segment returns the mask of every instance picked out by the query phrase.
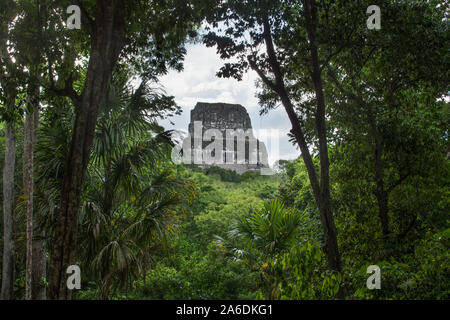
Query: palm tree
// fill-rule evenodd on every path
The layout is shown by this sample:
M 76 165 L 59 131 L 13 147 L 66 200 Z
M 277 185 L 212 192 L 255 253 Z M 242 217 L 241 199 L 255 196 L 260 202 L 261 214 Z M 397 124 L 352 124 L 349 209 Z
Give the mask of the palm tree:
M 240 217 L 236 222 L 232 229 L 228 232 L 228 239 L 218 238 L 218 243 L 227 247 L 231 248 L 237 258 L 245 258 L 251 261 L 263 257 L 272 257 L 283 251 L 288 250 L 299 234 L 299 227 L 302 220 L 300 215 L 292 209 L 285 208 L 283 203 L 277 199 L 270 202 L 266 202 L 261 208 L 252 209 L 249 216 Z
M 85 280 L 97 283 L 101 289 L 101 298 L 108 299 L 119 289 L 128 290 L 134 279 L 145 274 L 148 267 L 150 253 L 157 248 L 177 223 L 177 218 L 182 211 L 185 204 L 195 196 L 195 188 L 178 176 L 170 161 L 172 144 L 169 133 L 156 123 L 157 119 L 179 110 L 171 97 L 167 97 L 162 90 L 152 88 L 144 81 L 136 90 L 132 90 L 125 75 L 117 73 L 112 81 L 107 97 L 101 106 L 91 158 L 83 189 L 81 214 L 78 223 L 79 227 L 77 255 Z M 42 163 L 42 181 L 48 188 L 46 194 L 42 193 L 41 206 L 48 211 L 47 227 L 51 229 L 55 221 L 52 213 L 57 211 L 54 206 L 59 203 L 56 198 L 61 184 L 63 171 L 70 135 L 68 129 L 73 118 L 72 112 L 57 111 L 63 115 L 63 120 L 58 120 L 58 125 L 44 126 L 42 133 L 48 136 L 40 141 L 43 144 L 39 158 Z
M 253 209 L 248 216 L 243 216 L 238 219 L 233 227 L 228 233 L 227 239 L 218 237 L 218 244 L 227 248 L 230 250 L 234 259 L 244 260 L 251 270 L 260 272 L 261 280 L 264 291 L 269 299 L 279 296 L 279 279 L 272 269 L 270 265 L 276 262 L 281 255 L 289 250 L 296 241 L 299 242 L 300 234 L 300 228 L 305 217 L 292 209 L 286 208 L 280 200 L 276 199 L 270 202 L 267 202 L 260 208 Z

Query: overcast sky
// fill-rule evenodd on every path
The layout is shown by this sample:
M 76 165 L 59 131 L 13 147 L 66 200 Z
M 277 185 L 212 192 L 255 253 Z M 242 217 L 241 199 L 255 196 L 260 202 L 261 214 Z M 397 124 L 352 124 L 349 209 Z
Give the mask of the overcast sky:
M 195 106 L 197 102 L 217 102 L 239 104 L 243 105 L 249 114 L 257 137 L 266 143 L 269 155 L 269 161 L 271 165 L 278 159 L 295 159 L 301 154 L 288 140 L 287 133 L 291 127 L 287 116 L 283 108 L 270 111 L 269 115 L 260 116 L 258 102 L 256 95 L 255 81 L 258 76 L 252 72 L 245 74 L 242 81 L 218 78 L 216 74 L 223 62 L 216 53 L 214 48 L 206 48 L 202 43 L 187 46 L 187 53 L 184 65 L 184 71 L 180 72 L 172 71 L 166 76 L 161 78 L 161 83 L 169 95 L 173 95 L 178 105 L 182 107 L 183 111 L 182 115 L 174 117 L 161 123 L 167 130 L 178 130 L 187 131 L 190 120 L 190 112 Z M 267 129 L 272 138 L 265 139 L 259 129 Z M 174 122 L 173 126 L 170 121 Z

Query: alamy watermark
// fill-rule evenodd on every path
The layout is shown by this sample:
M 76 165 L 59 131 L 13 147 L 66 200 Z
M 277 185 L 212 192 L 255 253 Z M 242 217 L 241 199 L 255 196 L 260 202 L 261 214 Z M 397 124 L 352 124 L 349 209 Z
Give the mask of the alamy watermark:
M 367 279 L 366 284 L 367 288 L 370 290 L 379 289 L 377 290 L 381 289 L 381 270 L 379 266 L 375 265 L 369 265 L 367 269 L 367 273 L 372 275 Z
M 67 14 L 70 14 L 66 22 L 67 28 L 71 30 L 74 29 L 81 29 L 81 10 L 79 6 L 75 5 L 71 5 L 66 9 Z
M 369 30 L 380 30 L 381 28 L 381 10 L 379 6 L 375 5 L 371 5 L 367 8 L 366 13 L 371 15 L 368 18 L 366 23 Z
M 371 5 L 367 8 L 366 13 L 370 15 L 366 23 L 369 30 L 381 30 L 381 10 L 379 6 L 375 5 Z M 66 23 L 68 29 L 81 29 L 81 8 L 77 5 L 70 5 L 67 9 L 67 14 L 71 14 L 68 18 Z
M 71 275 L 68 278 L 66 283 L 69 290 L 75 290 L 73 289 L 80 290 L 81 288 L 81 270 L 79 266 L 77 265 L 72 265 L 67 268 L 67 269 L 66 273 Z

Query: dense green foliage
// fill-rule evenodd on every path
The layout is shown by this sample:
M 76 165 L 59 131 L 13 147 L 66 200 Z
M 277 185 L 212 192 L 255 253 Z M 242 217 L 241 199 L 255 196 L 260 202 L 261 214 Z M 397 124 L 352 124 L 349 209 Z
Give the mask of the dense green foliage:
M 82 269 L 82 290 L 74 291 L 74 299 L 450 299 L 450 192 L 449 101 L 450 41 L 448 3 L 442 0 L 418 1 L 381 0 L 382 30 L 367 30 L 365 12 L 371 1 L 315 0 L 188 1 L 94 0 L 76 1 L 83 4 L 83 31 L 66 30 L 61 5 L 54 10 L 37 2 L 8 0 L 0 10 L 0 162 L 9 179 L 0 178 L 2 190 L 15 191 L 1 197 L 0 247 L 13 244 L 13 272 L 6 272 L 2 262 L 11 260 L 12 254 L 1 255 L 2 284 L 14 280 L 11 299 L 29 298 L 31 245 L 41 244 L 38 256 L 47 260 L 47 276 L 39 280 L 38 287 L 49 289 L 54 297 L 67 297 L 64 278 L 52 277 L 56 265 L 60 273 L 70 259 Z M 293 128 L 289 135 L 303 153 L 294 161 L 279 160 L 276 174 L 267 177 L 252 170 L 241 175 L 215 166 L 204 169 L 172 163 L 173 144 L 172 133 L 161 126 L 160 121 L 181 113 L 181 107 L 159 86 L 158 78 L 170 69 L 182 70 L 186 42 L 201 31 L 204 45 L 215 47 L 224 64 L 217 76 L 241 80 L 246 71 L 258 73 L 258 95 L 262 115 L 281 105 L 287 110 Z M 381 271 L 381 290 L 367 289 L 368 267 L 378 265 Z M 36 111 L 36 139 L 29 154 L 23 148 L 30 143 L 30 123 L 22 118 Z M 115 19 L 113 34 L 102 35 L 103 27 Z M 7 151 L 15 151 L 15 161 L 6 160 Z M 3 222 L 13 216 L 13 229 Z M 29 163 L 34 167 L 26 182 Z M 29 193 L 27 182 L 34 187 L 34 193 Z M 4 225 L 14 236 L 7 238 Z M 112 45 L 96 43 L 103 38 Z
M 267 189 L 277 190 L 279 182 L 277 177 L 256 176 L 241 183 L 223 181 L 221 176 L 227 177 L 232 172 L 215 167 L 214 171 L 222 174 L 207 174 L 208 170 L 204 173 L 200 171 L 183 171 L 185 176 L 198 186 L 198 196 L 187 211 L 183 223 L 168 243 L 169 257 L 162 256 L 155 261 L 155 270 L 148 273 L 147 283 L 143 286 L 139 297 L 157 299 L 169 298 L 174 299 L 252 299 L 256 297 L 258 289 L 257 282 L 258 276 L 244 261 L 234 258 L 228 251 L 217 239 L 226 236 L 230 227 L 238 219 L 246 216 L 252 209 L 262 205 L 267 198 Z M 143 285 L 141 280 L 137 285 Z

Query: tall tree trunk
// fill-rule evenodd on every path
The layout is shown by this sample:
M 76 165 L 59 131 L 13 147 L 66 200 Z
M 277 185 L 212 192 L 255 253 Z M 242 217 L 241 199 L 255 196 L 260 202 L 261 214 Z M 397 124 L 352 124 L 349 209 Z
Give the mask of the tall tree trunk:
M 26 228 L 27 238 L 26 261 L 26 299 L 44 300 L 46 297 L 46 288 L 44 284 L 44 280 L 46 276 L 46 255 L 44 237 L 43 231 L 39 229 L 38 219 L 40 215 L 34 209 L 33 203 L 34 191 L 34 153 L 36 142 L 39 119 L 40 87 L 35 84 L 30 84 L 29 97 L 29 109 L 26 114 L 24 142 L 24 158 L 23 177 L 24 191 L 27 202 L 27 223 Z
M 332 211 L 331 204 L 330 188 L 329 169 L 330 164 L 329 161 L 326 122 L 326 107 L 324 93 L 323 89 L 322 74 L 319 61 L 318 50 L 316 42 L 316 32 L 315 27 L 317 23 L 317 15 L 314 1 L 311 1 L 311 7 L 306 6 L 306 17 L 307 31 L 310 42 L 311 58 L 312 71 L 311 76 L 315 92 L 317 106 L 315 116 L 316 129 L 319 142 L 320 170 L 320 186 L 319 209 L 325 236 L 325 244 L 327 251 L 327 257 L 330 268 L 334 270 L 341 271 L 341 263 L 337 240 L 337 232 Z
M 32 258 L 33 236 L 33 209 L 34 177 L 33 178 L 34 170 L 33 166 L 34 140 L 34 110 L 26 112 L 25 119 L 24 151 L 24 165 L 23 170 L 24 188 L 24 192 L 26 200 L 26 272 L 25 295 L 26 300 L 32 300 L 32 268 L 33 262 Z M 34 97 L 30 96 L 30 100 Z
M 35 225 L 34 230 L 33 249 L 32 253 L 33 257 L 32 274 L 32 300 L 46 300 L 47 297 L 46 292 L 46 287 L 45 280 L 47 275 L 46 272 L 46 252 L 44 236 L 45 236 L 39 228 Z M 36 213 L 34 217 L 36 218 Z
M 376 125 L 375 117 L 371 111 L 369 114 L 370 127 L 372 131 L 374 138 L 374 158 L 375 174 L 376 186 L 374 192 L 377 199 L 378 205 L 378 213 L 381 225 L 381 228 L 384 240 L 386 241 L 389 234 L 389 219 L 388 212 L 389 192 L 386 188 L 384 181 L 384 162 L 382 157 L 383 153 L 383 148 L 382 139 Z
M 33 229 L 32 266 L 32 288 L 31 288 L 33 300 L 46 300 L 46 287 L 45 282 L 46 276 L 46 263 L 47 255 L 45 245 L 45 234 L 43 230 L 39 227 L 39 220 L 40 216 L 38 211 L 34 210 L 33 219 L 34 223 L 33 225 Z M 39 124 L 39 108 L 34 111 L 33 117 L 34 123 L 34 140 L 35 146 L 37 141 L 37 132 Z M 37 105 L 39 107 L 39 100 Z
M 375 137 L 375 166 L 376 184 L 375 195 L 377 199 L 378 205 L 378 213 L 381 225 L 382 233 L 384 238 L 386 239 L 390 232 L 389 229 L 388 204 L 388 193 L 385 189 L 383 175 L 383 165 L 381 145 Z
M 66 269 L 75 263 L 78 218 L 81 198 L 82 186 L 89 161 L 90 153 L 94 138 L 99 106 L 105 96 L 110 78 L 120 53 L 125 43 L 124 1 L 115 1 L 97 0 L 96 18 L 91 23 L 95 24 L 95 28 L 91 28 L 91 47 L 90 58 L 83 92 L 77 109 L 76 118 L 73 130 L 68 160 L 66 164 L 61 199 L 60 212 L 58 218 L 55 233 L 55 238 L 52 243 L 51 258 L 49 269 L 49 299 L 71 299 L 71 293 L 66 284 Z
M 263 18 L 264 34 L 264 38 L 270 65 L 275 78 L 275 83 L 268 79 L 253 61 L 249 59 L 250 66 L 254 69 L 266 84 L 278 94 L 291 122 L 292 127 L 292 131 L 300 148 L 312 188 L 316 204 L 318 207 L 325 238 L 325 249 L 327 256 L 328 265 L 332 270 L 341 271 L 341 263 L 337 239 L 337 233 L 332 212 L 331 205 L 329 177 L 329 168 L 328 149 L 326 135 L 325 112 L 325 102 L 322 84 L 322 80 L 318 57 L 317 48 L 315 45 L 311 45 L 312 62 L 312 78 L 314 85 L 317 100 L 316 121 L 316 128 L 319 140 L 321 178 L 319 182 L 313 161 L 306 142 L 305 137 L 294 108 L 286 89 L 282 72 L 276 55 L 268 17 Z M 311 43 L 315 42 L 315 29 L 309 29 L 312 25 L 311 20 L 311 12 L 308 12 L 309 17 L 306 22 L 309 22 L 308 31 Z
M 15 161 L 16 151 L 15 130 L 15 126 L 13 122 L 7 122 L 5 126 L 5 158 L 3 172 L 3 255 L 2 278 L 2 284 L 0 298 L 3 300 L 7 300 L 12 299 L 13 295 L 14 269 L 14 237 L 13 233 L 14 205 L 14 181 Z
M 339 272 L 342 271 L 341 259 L 338 246 L 337 235 L 337 231 L 334 220 L 331 203 L 329 169 L 329 159 L 327 138 L 326 117 L 326 108 L 325 97 L 323 88 L 322 71 L 319 59 L 317 39 L 316 35 L 318 22 L 317 5 L 315 0 L 304 0 L 305 14 L 305 24 L 310 46 L 311 56 L 311 76 L 315 92 L 317 108 L 315 114 L 315 119 L 317 134 L 319 142 L 320 168 L 320 194 L 318 204 L 322 226 L 324 230 L 327 261 L 330 268 Z M 343 288 L 340 286 L 336 296 L 338 298 L 344 298 Z
M 322 226 L 324 230 L 326 251 L 328 264 L 330 268 L 337 271 L 341 271 L 341 262 L 337 239 L 337 232 L 332 211 L 330 191 L 329 162 L 326 121 L 326 105 L 323 87 L 322 72 L 320 65 L 317 43 L 317 36 L 316 36 L 318 21 L 317 6 L 315 0 L 303 0 L 305 12 L 305 24 L 310 46 L 311 58 L 311 77 L 315 93 L 317 105 L 315 115 L 316 130 L 319 143 L 320 169 L 320 184 L 319 197 L 316 196 L 316 201 L 319 209 Z
M 47 257 L 45 245 L 45 232 L 40 228 L 39 223 L 40 215 L 36 210 L 32 210 L 34 215 L 32 217 L 33 221 L 32 258 L 32 265 L 31 276 L 32 280 L 31 289 L 31 297 L 35 300 L 46 300 L 46 287 L 45 283 L 46 275 L 46 261 Z M 34 147 L 37 142 L 37 132 L 39 124 L 40 96 L 40 86 L 38 80 L 32 85 L 31 90 L 33 113 L 33 130 L 32 134 L 33 142 L 33 149 L 32 154 L 34 154 Z M 42 34 L 43 30 L 42 15 L 42 11 L 48 10 L 47 9 L 45 0 L 37 0 L 36 3 L 38 37 L 40 41 L 43 39 Z M 33 57 L 36 79 L 39 78 L 40 70 L 42 63 L 42 50 L 36 50 Z M 34 169 L 31 178 L 33 178 L 33 188 L 34 186 Z

